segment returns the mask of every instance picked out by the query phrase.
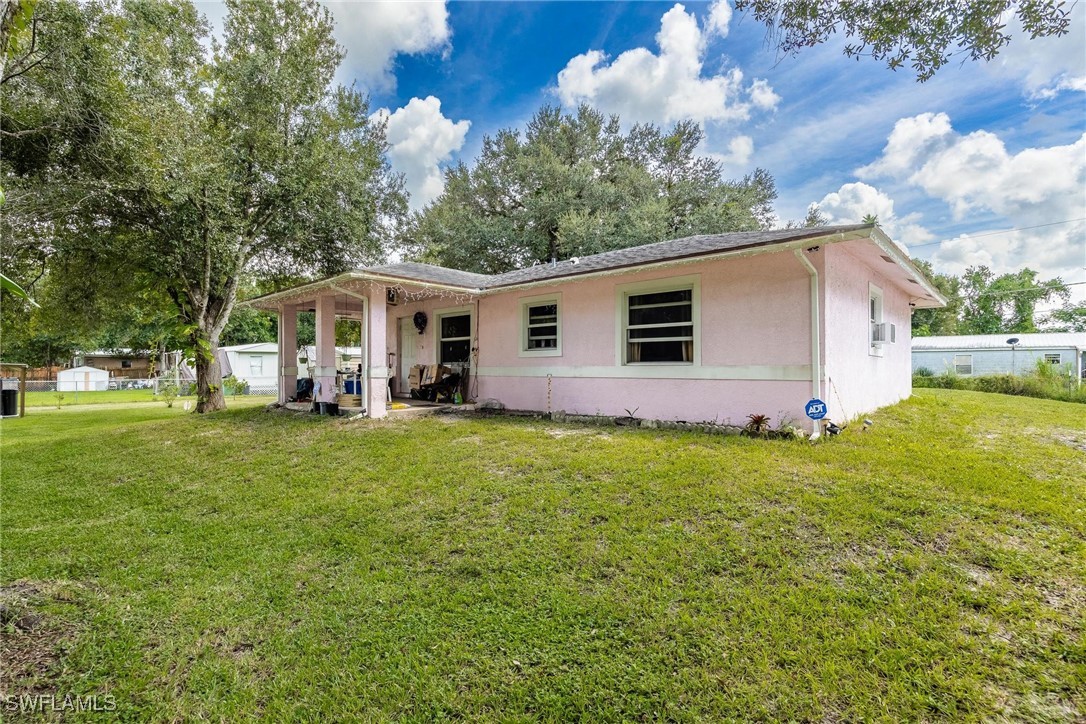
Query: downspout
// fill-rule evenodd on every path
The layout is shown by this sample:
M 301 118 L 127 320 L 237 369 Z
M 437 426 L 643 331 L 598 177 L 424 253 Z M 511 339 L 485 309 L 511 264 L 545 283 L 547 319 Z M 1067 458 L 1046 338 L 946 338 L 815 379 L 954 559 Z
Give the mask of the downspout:
M 804 250 L 796 249 L 794 252 L 796 256 L 806 268 L 810 276 L 811 341 L 811 391 L 812 399 L 821 399 L 821 379 L 822 375 L 820 345 L 819 290 L 818 272 L 804 254 Z M 820 420 L 813 420 L 811 440 L 820 438 L 821 430 Z

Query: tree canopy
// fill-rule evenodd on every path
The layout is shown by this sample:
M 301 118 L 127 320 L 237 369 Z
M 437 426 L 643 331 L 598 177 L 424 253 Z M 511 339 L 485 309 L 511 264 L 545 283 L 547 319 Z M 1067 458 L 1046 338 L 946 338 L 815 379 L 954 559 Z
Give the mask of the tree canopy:
M 946 307 L 931 309 L 914 309 L 912 315 L 912 332 L 914 336 L 933 336 L 957 334 L 962 302 L 960 291 L 961 285 L 960 279 L 955 276 L 936 272 L 929 261 L 918 259 L 913 259 L 914 264 L 924 273 L 927 278 L 948 301 Z
M 578 256 L 694 234 L 759 229 L 771 224 L 775 185 L 768 173 L 759 169 L 740 181 L 725 180 L 719 162 L 696 153 L 704 134 L 696 123 L 680 123 L 667 131 L 650 124 L 636 125 L 624 134 L 618 116 L 607 116 L 585 105 L 572 112 L 546 105 L 534 115 L 523 132 L 507 128 L 484 139 L 482 149 L 472 165 L 461 162 L 447 170 L 444 194 L 411 218 L 402 244 L 407 257 L 470 271 L 497 273 L 539 262 Z
M 49 3 L 37 28 L 39 45 L 48 60 L 5 83 L 2 116 L 5 150 L 3 168 L 12 213 L 6 214 L 7 238 L 20 238 L 24 258 L 48 257 L 51 268 L 78 270 L 70 290 L 91 305 L 134 289 L 155 289 L 168 298 L 196 356 L 198 411 L 225 406 L 213 352 L 227 326 L 244 275 L 295 277 L 304 274 L 329 274 L 382 258 L 391 234 L 406 209 L 401 179 L 389 170 L 383 126 L 370 120 L 367 98 L 332 82 L 343 53 L 333 40 L 331 15 L 313 0 L 279 0 L 257 3 L 228 0 L 223 43 L 208 42 L 206 25 L 191 3 L 176 0 L 168 3 Z
M 934 272 L 930 263 L 923 260 L 913 260 L 948 300 L 946 308 L 913 310 L 912 331 L 915 336 L 1022 333 L 1042 331 L 1074 331 L 1076 320 L 1081 313 L 1067 301 L 1071 294 L 1060 278 L 1041 280 L 1038 272 L 1028 268 L 1016 272 L 997 275 L 987 266 L 969 267 L 961 277 Z M 1036 311 L 1039 304 L 1058 300 L 1065 302 L 1062 309 L 1043 314 Z
M 986 265 L 967 269 L 961 280 L 962 306 L 962 315 L 959 333 L 966 334 L 1029 333 L 1038 331 L 1035 321 L 1036 306 L 1040 303 L 1069 298 L 1069 291 L 1060 278 L 1041 282 L 1038 272 L 1027 268 L 1015 273 L 995 274 Z
M 828 2 L 824 0 L 735 0 L 735 10 L 749 12 L 768 27 L 768 39 L 781 53 L 794 55 L 802 49 L 822 44 L 839 32 L 853 40 L 843 48 L 846 56 L 856 58 L 867 56 L 885 63 L 892 71 L 909 64 L 920 81 L 928 80 L 957 53 L 966 54 L 969 59 L 990 61 L 1012 40 L 1006 26 L 1007 18 L 1014 15 L 1031 38 L 1062 35 L 1068 32 L 1070 9 L 1062 2 L 1047 0 L 908 0 L 897 2 L 882 0 L 858 0 L 847 2 Z

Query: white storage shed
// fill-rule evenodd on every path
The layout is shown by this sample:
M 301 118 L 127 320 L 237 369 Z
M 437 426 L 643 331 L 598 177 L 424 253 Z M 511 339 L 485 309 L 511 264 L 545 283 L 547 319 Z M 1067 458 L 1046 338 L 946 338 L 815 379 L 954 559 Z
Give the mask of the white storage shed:
M 57 390 L 61 392 L 72 391 L 104 391 L 108 389 L 110 376 L 108 371 L 88 366 L 81 366 L 59 371 L 57 377 Z

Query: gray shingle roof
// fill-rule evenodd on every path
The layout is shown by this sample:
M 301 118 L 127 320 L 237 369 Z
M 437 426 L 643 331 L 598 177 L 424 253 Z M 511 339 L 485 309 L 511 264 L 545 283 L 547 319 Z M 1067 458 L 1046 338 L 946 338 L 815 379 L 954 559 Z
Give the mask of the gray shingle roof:
M 739 232 L 709 235 L 699 235 L 600 253 L 580 258 L 576 263 L 566 259 L 554 265 L 542 264 L 501 274 L 490 278 L 487 288 L 500 287 L 654 263 L 758 247 L 810 238 L 871 228 L 871 225 L 858 225 L 763 231 Z
M 709 235 L 699 235 L 600 253 L 573 260 L 564 260 L 554 264 L 541 264 L 496 275 L 486 275 L 467 272 L 426 264 L 409 262 L 368 267 L 359 271 L 406 279 L 458 286 L 467 289 L 488 289 L 655 263 L 666 261 L 703 256 L 721 252 L 748 249 L 841 233 L 871 229 L 873 224 L 850 225 L 763 231 L 739 232 Z
M 359 271 L 394 277 L 412 281 L 421 281 L 463 287 L 467 289 L 480 289 L 486 286 L 493 277 L 488 275 L 478 274 L 427 264 L 411 262 L 398 263 L 366 267 Z

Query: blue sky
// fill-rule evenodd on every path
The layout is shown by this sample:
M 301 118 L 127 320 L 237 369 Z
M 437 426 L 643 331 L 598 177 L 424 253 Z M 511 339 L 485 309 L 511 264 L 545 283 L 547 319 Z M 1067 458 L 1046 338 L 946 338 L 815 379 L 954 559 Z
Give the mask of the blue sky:
M 338 79 L 369 92 L 373 107 L 388 115 L 392 165 L 405 174 L 417 208 L 441 192 L 441 168 L 456 159 L 474 159 L 484 136 L 504 127 L 521 127 L 541 104 L 589 103 L 628 121 L 652 121 L 665 126 L 687 118 L 703 124 L 707 137 L 703 152 L 720 160 L 731 177 L 763 167 L 777 179 L 780 222 L 802 218 L 809 204 L 816 203 L 836 222 L 848 223 L 875 212 L 891 236 L 944 271 L 959 273 L 968 265 L 985 263 L 1002 272 L 1029 266 L 1069 282 L 1086 282 L 1086 4 L 1074 5 L 1069 36 L 1031 41 L 1014 30 L 1011 44 L 992 63 L 953 61 L 926 83 L 917 83 L 908 69 L 893 72 L 877 61 L 849 59 L 842 54 L 843 39 L 783 59 L 767 44 L 765 27 L 720 2 L 329 2 L 339 40 L 347 54 Z M 214 21 L 223 9 L 209 2 L 201 6 Z M 1077 299 L 1086 298 L 1086 284 L 1076 286 Z

